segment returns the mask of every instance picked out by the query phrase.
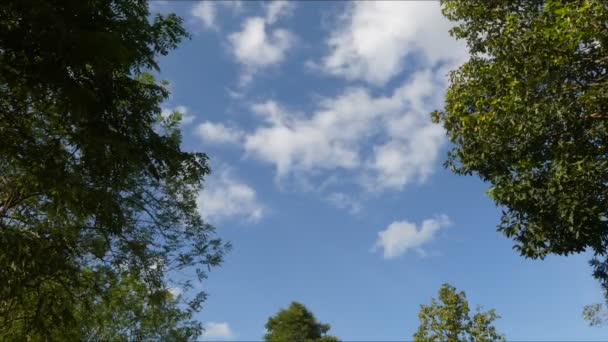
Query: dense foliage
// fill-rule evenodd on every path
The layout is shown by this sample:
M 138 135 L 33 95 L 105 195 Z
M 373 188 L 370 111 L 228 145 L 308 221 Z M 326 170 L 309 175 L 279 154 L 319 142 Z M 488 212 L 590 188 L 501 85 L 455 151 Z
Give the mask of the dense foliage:
M 599 253 L 605 253 L 608 240 L 608 4 L 601 0 L 569 1 L 546 0 L 494 1 L 443 1 L 443 14 L 459 24 L 451 31 L 455 37 L 466 40 L 471 54 L 470 60 L 451 74 L 445 109 L 433 114 L 434 120 L 443 123 L 454 146 L 447 164 L 460 174 L 475 173 L 492 185 L 489 193 L 496 203 L 506 208 L 500 228 L 507 236 L 514 238 L 521 253 L 531 257 L 542 257 L 549 253 L 564 254 L 582 252 L 589 246 Z
M 318 322 L 314 315 L 303 305 L 297 302 L 292 302 L 288 308 L 280 310 L 276 315 L 269 318 L 266 324 L 266 333 L 263 340 L 270 342 L 290 341 L 299 342 L 338 342 L 337 338 L 333 336 L 327 335 L 330 325 L 324 323 Z
M 171 272 L 193 270 L 202 280 L 207 269 L 220 263 L 227 246 L 213 236 L 213 228 L 202 221 L 196 207 L 196 198 L 203 178 L 209 171 L 205 154 L 184 152 L 180 149 L 179 112 L 163 119 L 159 105 L 169 94 L 147 71 L 158 70 L 156 58 L 169 52 L 187 35 L 176 15 L 150 17 L 146 0 L 8 0 L 0 8 L 0 180 L 0 339 L 58 338 L 57 333 L 93 334 L 104 340 L 110 336 L 155 336 L 146 322 L 157 320 L 156 328 L 192 337 L 200 333 L 200 324 L 190 321 L 191 314 L 200 308 L 205 293 L 198 293 L 179 303 L 167 293 L 170 285 L 188 289 L 189 283 L 172 284 L 167 277 Z M 126 328 L 124 333 L 115 327 L 104 332 L 95 330 L 116 322 Z M 91 320 L 88 324 L 78 324 L 84 316 Z
M 469 1 L 443 0 L 443 14 L 457 25 L 450 31 L 454 37 L 465 40 L 470 50 L 470 60 L 451 73 L 445 108 L 432 114 L 434 121 L 443 123 L 454 146 L 446 164 L 459 174 L 476 174 L 491 185 L 488 193 L 504 211 L 499 228 L 506 236 L 514 239 L 516 249 L 525 257 L 542 258 L 551 253 L 563 255 L 591 250 L 600 258 L 592 261 L 595 276 L 600 280 L 607 275 L 606 261 L 599 260 L 607 254 L 608 240 L 608 2 L 601 0 L 562 1 L 558 0 L 527 0 Z
M 475 313 L 471 318 L 470 313 L 469 305 L 464 292 L 459 292 L 452 286 L 448 284 L 443 284 L 439 291 L 439 302 L 433 297 L 430 305 L 421 305 L 419 315 L 420 324 L 418 329 L 414 336 L 414 341 L 419 342 L 444 341 L 451 342 L 463 341 L 482 342 L 505 341 L 504 337 L 498 333 L 492 323 L 499 317 L 493 309 L 484 313 L 479 305 Z

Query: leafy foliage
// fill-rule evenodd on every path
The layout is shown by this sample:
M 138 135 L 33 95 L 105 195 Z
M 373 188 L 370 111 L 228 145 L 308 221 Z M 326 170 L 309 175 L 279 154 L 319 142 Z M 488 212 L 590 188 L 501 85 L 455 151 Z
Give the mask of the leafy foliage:
M 592 259 L 589 264 L 594 268 L 593 276 L 598 279 L 604 293 L 605 303 L 598 303 L 585 306 L 583 312 L 583 318 L 588 321 L 591 326 L 601 326 L 608 323 L 608 257 L 604 257 L 601 261 L 597 258 Z
M 471 54 L 470 60 L 450 74 L 450 82 L 444 110 L 433 113 L 434 121 L 443 123 L 454 146 L 447 163 L 458 174 L 477 174 L 492 185 L 488 192 L 497 204 L 505 208 L 499 230 L 515 240 L 517 249 L 525 256 L 536 258 L 552 253 L 564 255 L 581 252 L 590 247 L 597 253 L 604 254 L 608 245 L 608 83 L 608 3 L 600 0 L 567 1 L 551 0 L 447 1 L 442 2 L 444 15 L 458 25 L 450 31 L 454 37 L 466 40 Z
M 210 267 L 219 265 L 229 245 L 213 238 L 213 228 L 202 221 L 196 207 L 196 197 L 203 178 L 209 171 L 205 154 L 181 151 L 178 112 L 164 119 L 160 114 L 160 103 L 169 95 L 163 83 L 157 83 L 147 70 L 157 70 L 156 58 L 169 52 L 187 35 L 178 16 L 172 15 L 150 18 L 146 0 L 81 1 L 77 0 L 9 0 L 0 7 L 0 216 L 0 323 L 0 338 L 52 338 L 59 331 L 73 331 L 83 317 L 92 318 L 89 334 L 109 323 L 131 327 L 122 335 L 119 328 L 112 328 L 116 336 L 150 336 L 149 320 L 161 322 L 166 331 L 173 331 L 183 324 L 187 335 L 194 336 L 200 332 L 200 324 L 189 321 L 189 316 L 199 308 L 205 296 L 202 292 L 178 306 L 166 293 L 171 272 L 195 272 L 202 280 Z M 189 281 L 172 285 L 191 288 Z M 115 338 L 102 334 L 99 339 Z
M 446 341 L 450 342 L 463 341 L 487 342 L 498 341 L 505 341 L 504 337 L 498 333 L 492 323 L 499 317 L 493 309 L 483 312 L 481 307 L 478 306 L 474 315 L 470 318 L 470 313 L 469 305 L 464 292 L 459 292 L 452 286 L 448 284 L 443 284 L 439 291 L 439 302 L 433 297 L 430 305 L 421 305 L 419 315 L 420 325 L 417 331 L 414 335 L 414 341 L 418 342 L 437 341 Z
M 94 301 L 75 302 L 70 307 L 71 313 L 76 320 L 72 326 L 61 325 L 56 327 L 50 326 L 44 331 L 33 329 L 28 330 L 22 321 L 18 321 L 3 333 L 3 340 L 46 340 L 69 341 L 113 341 L 156 340 L 189 341 L 201 334 L 201 324 L 192 320 L 192 311 L 182 310 L 179 306 L 179 297 L 175 297 L 169 289 L 158 290 L 151 295 L 145 283 L 127 275 L 119 279 L 107 280 L 108 289 L 102 293 L 96 292 L 82 293 L 78 294 L 84 298 L 94 297 Z M 27 314 L 24 310 L 29 310 L 34 307 L 33 303 L 29 305 L 18 306 L 12 315 Z M 35 299 L 35 295 L 30 298 Z
M 476 174 L 491 186 L 487 193 L 504 209 L 498 230 L 515 241 L 515 247 L 524 257 L 543 258 L 549 253 L 566 255 L 591 249 L 598 257 L 607 255 L 608 237 L 608 28 L 608 2 L 600 0 L 563 1 L 559 0 L 473 1 L 443 0 L 443 14 L 458 25 L 451 30 L 452 35 L 467 42 L 471 56 L 469 61 L 451 73 L 445 108 L 432 114 L 433 120 L 443 124 L 454 147 L 449 153 L 446 165 L 459 174 Z M 607 270 L 597 258 L 592 261 L 595 277 L 602 282 L 608 275 Z M 589 306 L 586 316 L 593 312 Z
M 288 308 L 280 310 L 275 316 L 269 318 L 266 324 L 267 332 L 263 340 L 270 342 L 288 341 L 301 342 L 338 342 L 337 337 L 326 335 L 330 328 L 329 324 L 318 322 L 313 314 L 303 305 L 297 302 L 292 302 Z

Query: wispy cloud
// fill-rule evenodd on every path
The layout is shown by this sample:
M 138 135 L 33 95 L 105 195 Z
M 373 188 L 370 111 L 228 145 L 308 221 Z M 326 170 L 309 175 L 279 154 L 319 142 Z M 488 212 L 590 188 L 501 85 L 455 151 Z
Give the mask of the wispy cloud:
M 336 207 L 347 211 L 352 214 L 358 214 L 362 209 L 362 203 L 354 197 L 345 193 L 339 192 L 335 192 L 329 194 L 326 198 L 329 203 Z
M 225 167 L 219 173 L 211 175 L 207 180 L 204 189 L 200 192 L 197 202 L 199 210 L 204 219 L 212 223 L 216 223 L 225 220 L 245 219 L 252 222 L 257 222 L 263 217 L 266 210 L 257 197 L 256 191 L 252 187 L 237 179 L 229 168 Z
M 206 121 L 202 123 L 197 126 L 196 131 L 197 136 L 207 142 L 214 143 L 240 143 L 243 137 L 244 133 L 238 129 L 233 127 L 227 126 L 221 123 L 214 123 Z
M 235 0 L 226 1 L 206 0 L 197 2 L 191 9 L 190 14 L 195 20 L 203 24 L 204 27 L 217 31 L 219 31 L 218 18 L 219 9 L 224 8 L 231 9 L 233 13 L 238 13 L 242 8 L 242 2 Z
M 191 11 L 191 15 L 198 19 L 202 22 L 205 27 L 213 29 L 217 29 L 216 22 L 216 4 L 211 1 L 206 0 L 197 3 L 192 7 Z

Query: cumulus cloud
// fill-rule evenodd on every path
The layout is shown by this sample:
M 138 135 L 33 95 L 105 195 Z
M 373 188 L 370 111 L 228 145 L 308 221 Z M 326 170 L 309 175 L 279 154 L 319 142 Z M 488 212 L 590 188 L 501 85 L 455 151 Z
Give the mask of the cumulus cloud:
M 204 324 L 204 332 L 202 336 L 205 340 L 232 340 L 237 336 L 233 330 L 232 330 L 227 322 L 211 322 Z
M 429 113 L 442 105 L 447 71 L 466 59 L 466 48 L 447 34 L 450 24 L 440 13 L 439 3 L 431 2 L 407 2 L 361 1 L 346 4 L 347 10 L 327 39 L 328 53 L 321 61 L 319 67 L 326 72 L 352 80 L 363 80 L 376 85 L 383 85 L 397 75 L 407 76 L 406 80 L 394 88 L 371 92 L 367 87 L 348 87 L 336 96 L 321 98 L 312 110 L 302 113 L 272 99 L 253 104 L 249 109 L 261 119 L 258 126 L 247 132 L 217 124 L 204 123 L 198 133 L 209 141 L 241 144 L 247 156 L 274 165 L 278 181 L 288 177 L 307 184 L 306 176 L 325 178 L 330 173 L 340 172 L 342 182 L 355 182 L 369 191 L 403 190 L 408 184 L 425 182 L 432 173 L 445 139 L 443 128 L 430 122 Z M 263 6 L 266 14 L 245 19 L 239 32 L 232 33 L 228 39 L 235 59 L 244 66 L 242 85 L 247 83 L 256 71 L 283 61 L 295 38 L 291 32 L 275 27 L 279 19 L 287 15 L 293 8 L 290 2 L 272 1 Z M 347 198 L 330 189 L 325 194 L 328 202 L 351 211 L 357 206 L 349 204 Z M 416 63 L 405 64 L 408 56 L 421 57 Z M 406 70 L 410 64 L 416 68 Z
M 292 46 L 293 36 L 289 31 L 282 29 L 277 29 L 267 32 L 266 25 L 264 19 L 259 17 L 250 18 L 243 24 L 242 31 L 234 33 L 229 36 L 229 40 L 233 48 L 234 55 L 238 61 L 246 67 L 248 73 L 252 73 L 257 69 L 281 62 L 285 57 L 287 50 Z
M 187 125 L 191 124 L 194 120 L 195 116 L 192 112 L 191 114 L 190 110 L 185 106 L 180 105 L 173 108 L 162 108 L 161 115 L 166 118 L 170 116 L 171 114 L 175 112 L 179 112 L 181 115 L 181 125 Z
M 232 53 L 236 60 L 245 67 L 245 72 L 242 77 L 241 83 L 245 84 L 249 82 L 256 71 L 262 68 L 277 64 L 283 61 L 286 56 L 287 50 L 293 46 L 295 41 L 295 35 L 286 29 L 271 27 L 279 18 L 289 12 L 293 5 L 285 1 L 273 1 L 266 6 L 266 13 L 264 17 L 260 16 L 247 18 L 243 23 L 240 31 L 230 34 L 228 38 Z
M 229 40 L 233 49 L 234 55 L 240 63 L 250 67 L 261 67 L 281 62 L 285 56 L 286 51 L 292 44 L 293 37 L 289 31 L 282 29 L 275 29 L 267 32 L 266 22 L 264 18 L 260 17 L 253 17 L 248 19 L 243 23 L 241 31 L 234 33 L 229 36 Z
M 253 188 L 234 177 L 230 169 L 225 168 L 217 174 L 212 174 L 207 180 L 204 188 L 200 193 L 197 200 L 199 211 L 204 219 L 212 223 L 214 223 L 224 220 L 243 218 L 250 221 L 255 222 L 259 221 L 265 213 L 265 209 L 258 199 L 256 192 Z
M 404 70 L 405 66 L 404 60 L 405 56 L 418 56 L 425 66 L 431 66 L 438 62 L 446 62 L 456 65 L 462 63 L 467 55 L 464 43 L 455 41 L 448 33 L 451 23 L 441 15 L 439 2 L 433 1 L 356 1 L 347 4 L 348 7 L 346 13 L 326 42 L 329 52 L 321 62 L 320 67 L 327 72 L 350 80 L 360 79 L 376 85 L 382 85 Z
M 420 254 L 424 255 L 425 253 L 422 247 L 433 239 L 438 231 L 451 223 L 446 215 L 442 215 L 434 218 L 424 220 L 419 227 L 414 223 L 406 221 L 396 221 L 390 224 L 385 230 L 378 233 L 378 238 L 373 248 L 374 251 L 382 249 L 384 258 L 388 259 L 397 257 L 402 255 L 411 249 L 416 249 Z
M 424 70 L 417 73 L 388 96 L 373 96 L 365 88 L 349 88 L 337 97 L 321 99 L 319 108 L 310 114 L 293 114 L 274 101 L 266 101 L 253 106 L 252 111 L 262 117 L 262 125 L 244 137 L 244 148 L 248 155 L 274 165 L 279 179 L 294 173 L 311 173 L 339 169 L 351 172 L 370 190 L 401 189 L 407 184 L 418 181 L 424 181 L 431 172 L 444 139 L 442 129 L 430 122 L 428 113 L 439 105 L 444 84 L 443 75 L 429 70 Z M 370 148 L 370 141 L 375 141 Z
M 214 143 L 239 143 L 243 136 L 243 132 L 235 128 L 227 126 L 221 123 L 214 123 L 206 121 L 198 125 L 196 129 L 196 134 L 202 139 L 207 142 Z

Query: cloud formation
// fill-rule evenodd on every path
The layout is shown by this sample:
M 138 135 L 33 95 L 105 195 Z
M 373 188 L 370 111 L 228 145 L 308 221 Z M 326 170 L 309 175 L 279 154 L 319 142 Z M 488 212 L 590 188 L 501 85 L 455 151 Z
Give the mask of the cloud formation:
M 203 140 L 210 143 L 239 143 L 242 139 L 244 133 L 235 128 L 227 126 L 221 123 L 214 123 L 207 121 L 198 125 L 196 129 L 196 134 Z
M 441 61 L 456 64 L 462 63 L 466 57 L 466 49 L 464 43 L 455 41 L 448 33 L 451 23 L 441 15 L 439 2 L 433 1 L 355 1 L 348 4 L 346 13 L 330 35 L 326 42 L 329 51 L 320 64 L 322 69 L 328 73 L 351 80 L 363 80 L 376 85 L 382 85 L 403 71 L 406 66 L 404 59 L 409 56 L 417 56 L 424 66 L 431 66 Z
M 428 113 L 440 103 L 444 80 L 439 71 L 425 70 L 418 72 L 387 96 L 374 96 L 364 88 L 349 88 L 335 98 L 324 98 L 319 103 L 319 108 L 309 114 L 294 114 L 273 100 L 256 104 L 250 109 L 261 118 L 263 122 L 256 130 L 245 135 L 244 146 L 247 155 L 274 165 L 279 180 L 295 173 L 315 173 L 331 170 L 344 170 L 348 172 L 369 190 L 378 191 L 389 189 L 401 190 L 406 185 L 413 182 L 422 182 L 431 174 L 439 149 L 445 140 L 442 128 L 431 123 Z
M 244 219 L 253 222 L 259 221 L 265 213 L 265 209 L 258 199 L 256 192 L 253 188 L 237 179 L 233 176 L 230 169 L 225 168 L 217 174 L 212 174 L 205 183 L 205 187 L 200 193 L 197 200 L 197 204 L 202 217 L 207 221 L 213 224 L 226 220 Z
M 231 9 L 233 13 L 239 12 L 242 8 L 242 2 L 238 0 L 223 1 L 209 0 L 204 0 L 198 2 L 191 8 L 190 13 L 196 20 L 201 22 L 205 28 L 216 30 L 219 30 L 219 26 L 217 22 L 218 11 L 219 7 Z
M 285 1 L 271 1 L 265 8 L 265 15 L 246 18 L 241 27 L 240 31 L 232 33 L 228 37 L 231 52 L 237 61 L 245 67 L 243 76 L 242 74 L 241 84 L 247 84 L 252 78 L 254 73 L 260 69 L 282 62 L 286 56 L 287 52 L 294 44 L 296 38 L 294 34 L 285 29 L 272 27 L 280 17 L 286 15 L 293 8 L 293 3 Z
M 216 22 L 216 4 L 210 1 L 206 0 L 197 3 L 192 7 L 191 11 L 191 15 L 198 19 L 203 23 L 205 27 L 210 28 L 217 29 Z
M 362 209 L 362 203 L 354 197 L 342 192 L 333 192 L 328 195 L 326 199 L 329 203 L 336 207 L 347 211 L 351 214 L 355 214 L 359 213 Z
M 248 19 L 243 23 L 241 31 L 234 33 L 229 36 L 229 40 L 233 49 L 234 55 L 239 62 L 251 68 L 263 67 L 280 62 L 284 59 L 287 49 L 292 46 L 293 37 L 289 31 L 282 29 L 267 30 L 265 18 L 259 17 L 253 17 Z
M 205 330 L 202 336 L 204 340 L 232 340 L 236 338 L 237 334 L 232 330 L 227 322 L 210 322 L 203 325 Z
M 283 0 L 275 0 L 271 1 L 267 4 L 266 11 L 266 21 L 268 24 L 272 24 L 276 22 L 280 18 L 287 15 L 292 11 L 294 7 L 294 3 L 289 1 Z
M 382 249 L 384 258 L 389 259 L 397 257 L 402 255 L 411 249 L 416 249 L 419 253 L 424 255 L 424 251 L 421 247 L 433 239 L 438 231 L 451 223 L 446 215 L 442 215 L 434 218 L 424 220 L 419 227 L 414 223 L 406 221 L 396 221 L 390 224 L 385 230 L 378 233 L 378 238 L 373 248 L 374 251 Z

